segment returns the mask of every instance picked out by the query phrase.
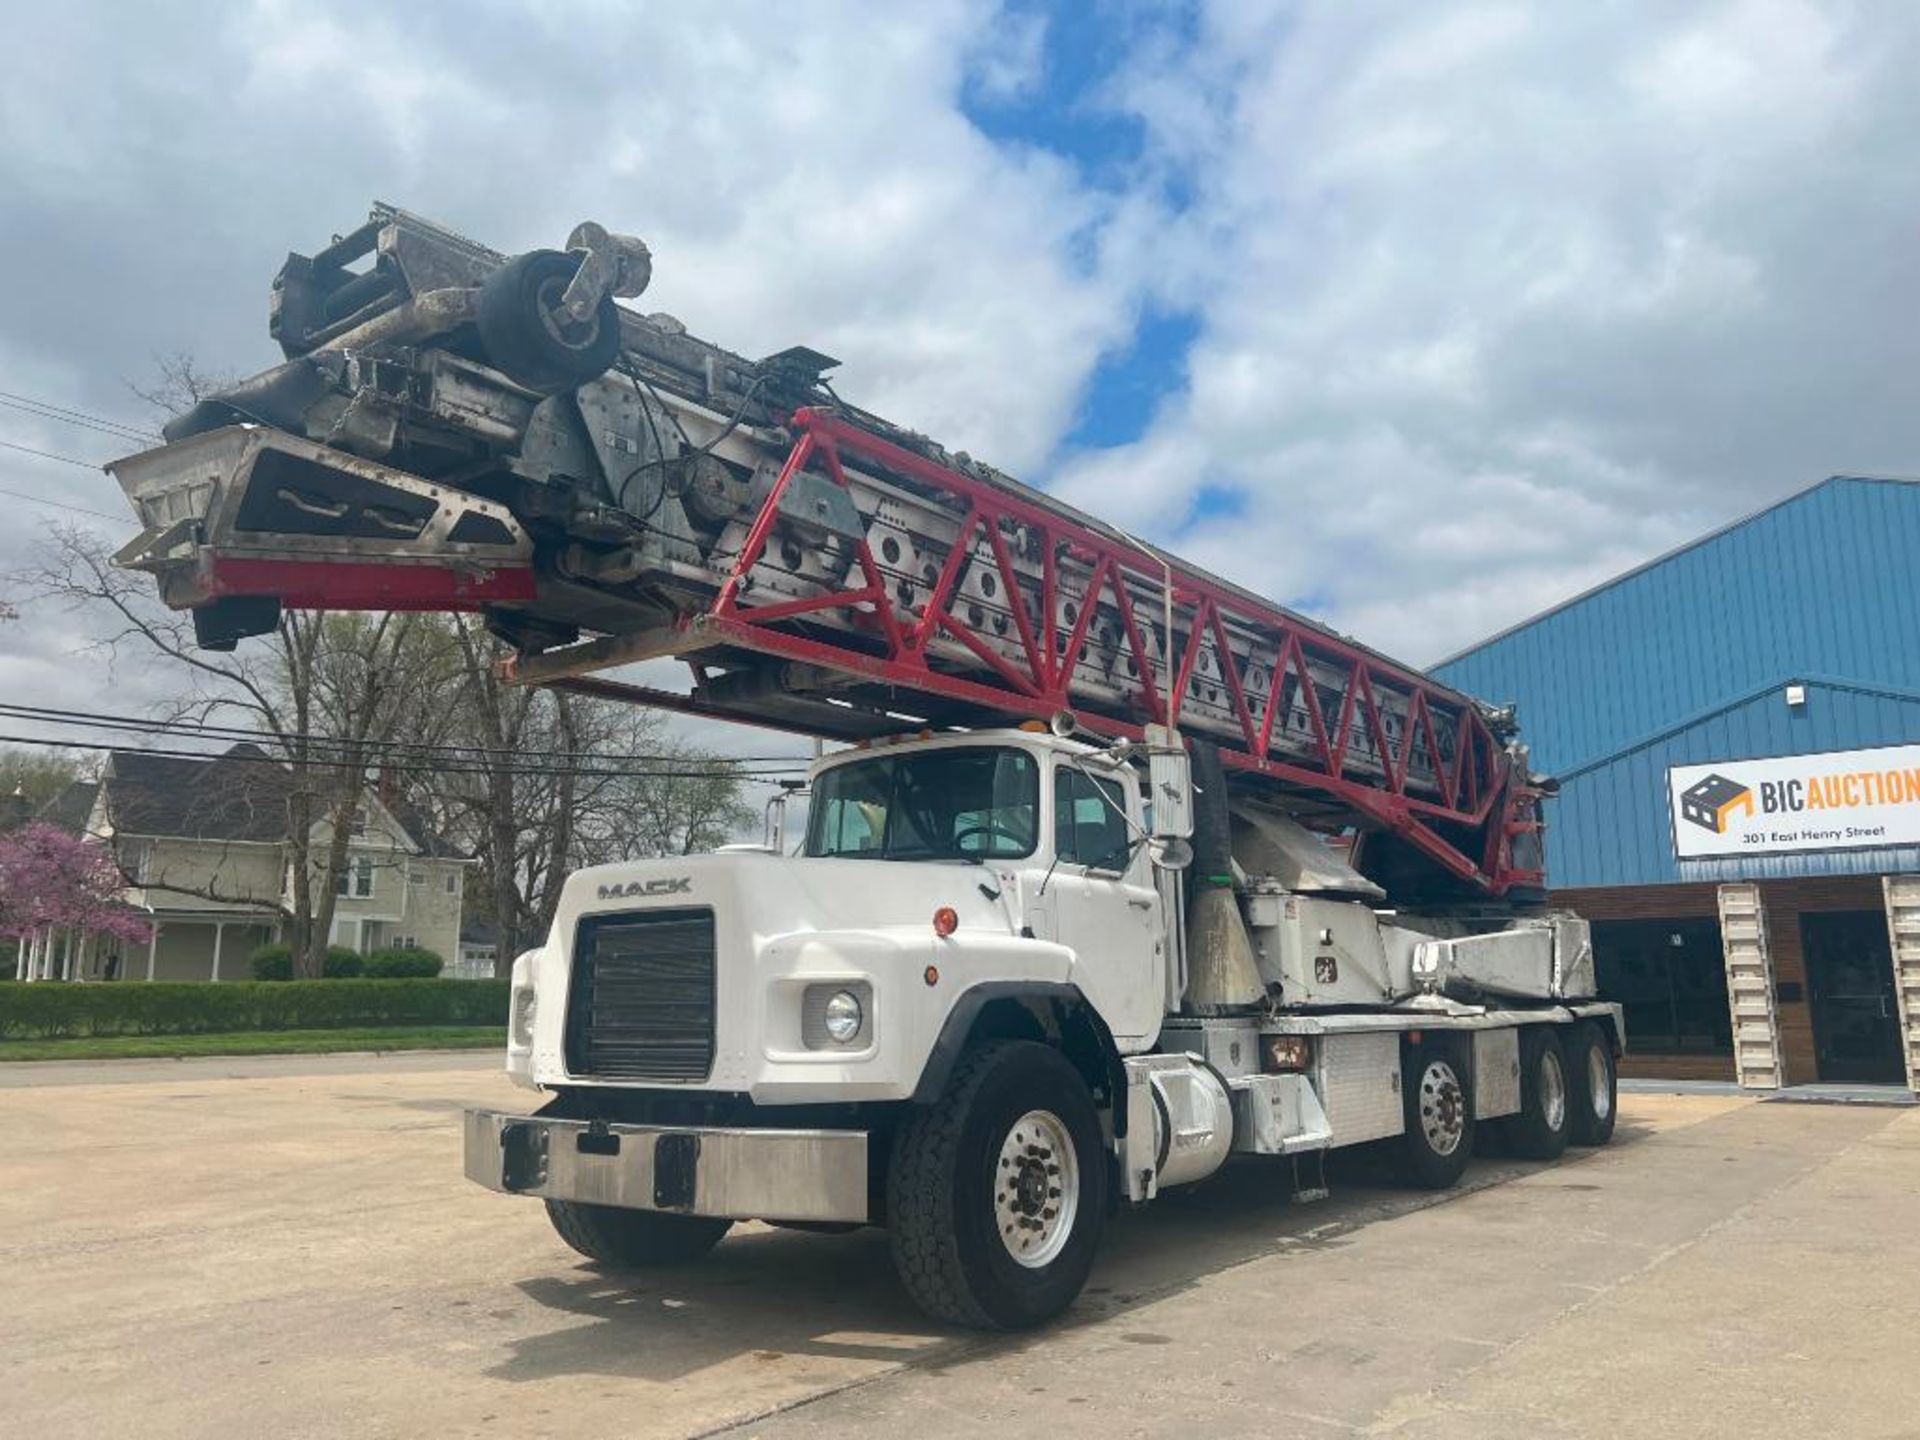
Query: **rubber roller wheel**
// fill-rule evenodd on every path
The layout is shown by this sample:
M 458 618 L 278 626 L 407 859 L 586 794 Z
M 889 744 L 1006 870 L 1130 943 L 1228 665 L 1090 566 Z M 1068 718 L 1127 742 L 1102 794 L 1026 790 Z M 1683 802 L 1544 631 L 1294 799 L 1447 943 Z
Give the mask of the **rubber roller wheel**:
M 488 361 L 517 382 L 540 393 L 557 393 L 575 388 L 604 374 L 619 356 L 621 345 L 619 312 L 611 296 L 603 296 L 591 315 L 578 323 L 567 316 L 561 302 L 581 263 L 577 255 L 542 249 L 518 256 L 497 269 L 480 287 L 476 324 Z

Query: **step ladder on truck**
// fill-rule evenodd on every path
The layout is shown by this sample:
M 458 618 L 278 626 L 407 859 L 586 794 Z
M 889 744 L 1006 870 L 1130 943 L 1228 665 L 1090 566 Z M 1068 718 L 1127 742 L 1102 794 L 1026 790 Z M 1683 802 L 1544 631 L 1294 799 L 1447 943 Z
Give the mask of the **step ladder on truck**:
M 198 405 L 166 427 L 166 444 L 112 465 L 143 526 L 119 563 L 148 573 L 214 649 L 271 628 L 282 608 L 476 610 L 512 649 L 503 682 L 548 685 L 846 742 L 816 760 L 803 842 L 595 867 L 569 877 L 550 935 L 513 964 L 508 1073 L 548 1098 L 532 1115 L 474 1109 L 465 1116 L 466 1173 L 482 1186 L 542 1200 L 560 1236 L 597 1262 L 644 1267 L 693 1260 L 744 1219 L 805 1227 L 885 1226 L 903 1286 L 936 1317 L 982 1328 L 1030 1327 L 1059 1313 L 1083 1287 L 1108 1215 L 1257 1156 L 1293 1194 L 1319 1194 L 1325 1152 L 1366 1143 L 1391 1148 L 1411 1183 L 1451 1186 L 1483 1136 L 1538 1159 L 1610 1138 L 1623 1017 L 1597 994 L 1586 924 L 1545 908 L 1541 799 L 1512 717 L 915 433 L 838 401 L 825 354 L 799 347 L 753 362 L 616 301 L 644 290 L 652 259 L 640 241 L 582 224 L 562 248 L 506 257 L 401 210 L 379 205 L 364 225 L 285 265 L 273 285 L 272 328 L 287 361 Z M 685 661 L 686 690 L 639 686 L 605 672 L 661 656 Z

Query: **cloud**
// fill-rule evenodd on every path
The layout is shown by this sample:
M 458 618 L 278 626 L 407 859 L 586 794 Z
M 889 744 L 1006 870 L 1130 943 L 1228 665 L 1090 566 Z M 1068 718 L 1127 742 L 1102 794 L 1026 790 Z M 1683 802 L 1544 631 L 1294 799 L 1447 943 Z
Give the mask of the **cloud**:
M 310 251 L 359 221 L 375 197 L 400 203 L 508 251 L 558 243 L 584 217 L 642 234 L 655 251 L 655 284 L 642 304 L 677 314 L 697 333 L 753 356 L 803 342 L 842 357 L 841 394 L 1008 467 L 1037 468 L 1070 422 L 1088 371 L 1129 326 L 1132 250 L 1106 242 L 1138 206 L 1083 185 L 1068 162 L 1039 148 L 1000 148 L 965 120 L 960 96 L 972 84 L 1006 95 L 1033 84 L 1044 24 L 1013 24 L 983 0 L 882 8 L 830 1 L 775 21 L 760 4 L 642 7 L 616 3 L 397 7 L 357 0 L 323 6 L 261 0 L 249 5 L 47 6 L 20 17 L 0 61 L 0 182 L 9 196 L 0 263 L 11 284 L 0 326 L 1 387 L 107 415 L 146 420 L 122 383 L 149 373 L 155 354 L 186 350 L 211 367 L 251 372 L 278 359 L 266 336 L 268 284 L 288 250 Z M 72 694 L 89 679 L 54 686 L 45 659 L 73 648 L 71 621 L 42 612 L 0 631 L 0 678 L 26 692 Z M 70 466 L 0 455 L 0 485 L 117 512 L 112 484 Z M 130 447 L 0 412 L 0 436 L 98 461 Z M 30 523 L 0 534 L 0 571 L 18 563 Z M 78 666 L 101 691 L 105 674 Z
M 1910 82 L 1920 28 L 1900 9 L 1754 0 L 1706 7 L 1573 10 L 1491 4 L 1409 12 L 1402 7 L 1211 6 L 1188 54 L 1110 85 L 1108 103 L 1130 107 L 1168 157 L 1199 166 L 1195 205 L 1172 236 L 1203 322 L 1187 362 L 1192 381 L 1136 447 L 1076 457 L 1061 475 L 1068 495 L 1121 508 L 1184 552 L 1267 594 L 1311 598 L 1336 623 L 1411 659 L 1431 659 L 1716 523 L 1842 469 L 1911 469 L 1920 416 L 1898 398 L 1914 369 L 1915 329 L 1900 318 L 1920 272 L 1911 237 L 1920 214 L 1920 182 L 1902 156 L 1920 107 Z M 1225 508 L 1200 503 L 1208 489 L 1232 497 Z
M 647 305 L 749 355 L 804 342 L 844 358 L 841 393 L 1037 481 L 1256 590 L 1298 603 L 1391 652 L 1427 661 L 1828 472 L 1911 469 L 1920 418 L 1908 395 L 1920 341 L 1904 310 L 1920 279 L 1920 182 L 1905 140 L 1920 127 L 1920 20 L 1903 7 L 1741 0 L 1691 7 L 1265 6 L 1237 0 L 1074 28 L 1041 7 L 955 0 L 896 7 L 819 2 L 798 22 L 770 23 L 760 5 L 306 6 L 262 0 L 248 6 L 41 6 L 0 56 L 0 178 L 10 196 L 0 261 L 13 281 L 0 323 L 0 388 L 139 419 L 121 384 L 165 350 L 244 370 L 267 364 L 266 285 L 287 249 L 310 249 L 387 197 L 509 250 L 554 243 L 586 216 L 645 235 L 657 258 Z M 1088 451 L 1067 438 L 1144 314 L 1193 318 L 1138 442 Z M 113 510 L 112 488 L 71 467 L 0 457 L 0 483 Z M 0 437 L 103 458 L 114 443 L 0 413 Z M 71 649 L 55 623 L 0 628 L 0 657 Z M 1059 63 L 1092 32 L 1119 37 L 1102 74 Z M 0 682 L 40 686 L 48 671 L 13 668 Z M 19 524 L 0 534 L 0 568 L 18 552 Z M 1070 70 L 1080 90 L 1049 97 Z

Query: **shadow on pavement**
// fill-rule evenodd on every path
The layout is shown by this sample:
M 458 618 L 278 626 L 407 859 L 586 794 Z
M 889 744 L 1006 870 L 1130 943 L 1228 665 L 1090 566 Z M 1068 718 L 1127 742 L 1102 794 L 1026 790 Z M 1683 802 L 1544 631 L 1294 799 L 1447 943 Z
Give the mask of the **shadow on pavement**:
M 983 1336 L 935 1324 L 913 1307 L 894 1279 L 885 1232 L 874 1228 L 836 1237 L 752 1226 L 738 1229 L 704 1260 L 684 1269 L 649 1272 L 602 1271 L 555 1244 L 553 1270 L 517 1281 L 521 1293 L 557 1318 L 582 1322 L 512 1340 L 512 1355 L 488 1373 L 509 1381 L 595 1375 L 669 1382 L 729 1361 L 850 1360 L 867 1375 L 902 1364 L 936 1366 L 1029 1342 L 1030 1337 Z M 1476 1160 L 1462 1185 L 1449 1192 L 1424 1192 L 1393 1187 L 1388 1156 L 1364 1149 L 1332 1156 L 1327 1169 L 1332 1199 L 1299 1205 L 1286 1199 L 1286 1170 L 1281 1162 L 1245 1159 L 1191 1190 L 1173 1190 L 1142 1211 L 1113 1216 L 1089 1286 L 1062 1324 L 1098 1323 L 1248 1261 L 1296 1250 L 1339 1248 L 1357 1230 L 1553 1167 L 1503 1159 Z M 1635 1144 L 1652 1132 L 1622 1124 L 1614 1144 Z M 1575 1151 L 1556 1165 L 1576 1170 L 1583 1152 Z M 1146 1344 L 1155 1336 L 1122 1336 Z

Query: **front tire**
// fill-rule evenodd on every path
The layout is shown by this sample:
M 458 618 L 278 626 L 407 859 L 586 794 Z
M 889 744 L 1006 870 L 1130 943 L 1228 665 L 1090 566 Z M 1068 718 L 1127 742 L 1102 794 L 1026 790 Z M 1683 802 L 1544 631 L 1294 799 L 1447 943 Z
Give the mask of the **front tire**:
M 940 1320 L 981 1329 L 1012 1330 L 1041 1325 L 1066 1310 L 1085 1284 L 1104 1225 L 1108 1170 L 1097 1110 L 1083 1078 L 1057 1051 L 1041 1044 L 1016 1041 L 986 1044 L 963 1060 L 937 1103 L 914 1112 L 896 1136 L 886 1182 L 890 1245 L 901 1283 L 921 1308 Z
M 1424 1189 L 1448 1189 L 1462 1178 L 1473 1149 L 1475 1134 L 1472 1087 L 1468 1068 L 1454 1047 L 1429 1043 L 1408 1047 L 1403 1057 L 1402 1077 L 1404 1130 L 1400 1140 L 1398 1172 L 1406 1183 Z
M 687 1263 L 705 1256 L 729 1230 L 733 1221 L 726 1219 L 637 1210 L 577 1202 L 549 1199 L 544 1202 L 550 1221 L 562 1240 L 586 1258 L 614 1268 L 657 1268 Z
M 1597 1024 L 1585 1021 L 1573 1029 L 1566 1048 L 1569 1089 L 1569 1134 L 1572 1145 L 1587 1147 L 1604 1146 L 1613 1136 L 1617 1111 L 1617 1070 L 1610 1036 Z

